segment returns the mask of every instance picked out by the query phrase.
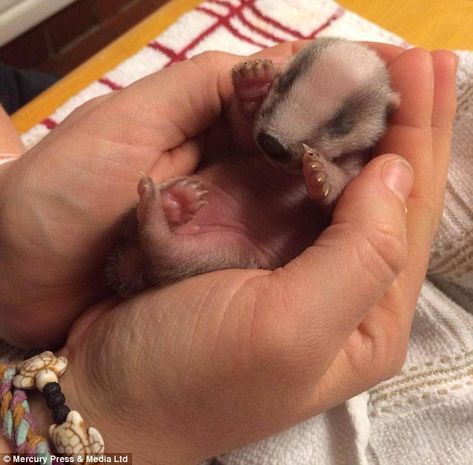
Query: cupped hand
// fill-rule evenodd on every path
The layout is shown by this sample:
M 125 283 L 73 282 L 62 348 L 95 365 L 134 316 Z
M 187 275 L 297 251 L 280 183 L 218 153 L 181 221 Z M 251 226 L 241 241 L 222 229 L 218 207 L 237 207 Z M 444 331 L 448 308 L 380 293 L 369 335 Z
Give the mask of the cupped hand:
M 451 52 L 386 49 L 394 88 L 402 94 L 402 107 L 393 117 L 388 133 L 379 146 L 379 155 L 350 183 L 337 206 L 331 226 L 305 252 L 284 267 L 274 271 L 252 270 L 225 270 L 197 276 L 159 290 L 152 289 L 121 304 L 111 300 L 92 308 L 75 324 L 63 353 L 71 359 L 71 368 L 64 380 L 64 389 L 72 407 L 77 408 L 103 433 L 109 451 L 132 451 L 135 460 L 143 464 L 189 464 L 267 436 L 350 398 L 398 371 L 404 360 L 415 306 L 426 271 L 430 247 L 440 217 L 448 162 L 452 122 L 455 110 L 455 57 Z
M 137 200 L 136 187 L 141 173 L 146 173 L 158 180 L 192 173 L 209 143 L 230 138 L 229 130 L 224 123 L 222 115 L 232 96 L 230 69 L 242 57 L 217 52 L 207 53 L 165 69 L 142 80 L 121 91 L 94 99 L 76 110 L 46 138 L 19 159 L 0 168 L 0 265 L 2 276 L 0 283 L 0 337 L 12 343 L 25 346 L 50 346 L 62 342 L 76 316 L 107 293 L 103 270 L 107 256 L 115 240 L 120 218 Z M 285 44 L 261 53 L 281 60 L 289 58 L 301 44 Z M 218 133 L 218 137 L 208 137 L 208 130 Z

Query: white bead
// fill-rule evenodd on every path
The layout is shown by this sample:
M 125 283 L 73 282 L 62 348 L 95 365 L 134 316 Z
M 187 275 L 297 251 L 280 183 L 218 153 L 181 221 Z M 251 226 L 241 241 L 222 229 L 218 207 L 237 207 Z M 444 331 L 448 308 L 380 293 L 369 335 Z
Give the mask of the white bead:
M 40 392 L 42 392 L 45 385 L 51 382 L 58 382 L 58 378 L 55 372 L 50 369 L 45 369 L 38 372 L 35 377 L 35 384 L 37 388 Z
M 49 434 L 52 441 L 55 445 L 57 453 L 78 454 L 103 454 L 105 449 L 103 439 L 101 435 L 95 428 L 87 427 L 80 414 L 76 411 L 70 411 L 65 422 L 60 425 L 51 425 L 49 429 Z
M 56 383 L 58 378 L 63 374 L 67 367 L 67 359 L 64 357 L 56 357 L 51 351 L 46 351 L 19 363 L 17 367 L 18 373 L 13 380 L 13 384 L 16 388 L 27 389 L 35 388 L 36 382 L 36 377 L 38 373 L 44 370 L 53 371 L 56 375 Z

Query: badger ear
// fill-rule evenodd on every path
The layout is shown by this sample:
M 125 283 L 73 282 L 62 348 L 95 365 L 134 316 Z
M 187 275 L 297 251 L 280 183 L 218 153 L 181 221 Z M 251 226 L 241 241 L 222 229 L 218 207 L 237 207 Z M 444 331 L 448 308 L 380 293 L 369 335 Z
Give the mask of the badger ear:
M 388 116 L 392 115 L 394 113 L 399 109 L 401 102 L 400 94 L 396 92 L 392 91 L 389 96 L 388 101 L 387 108 L 387 112 Z

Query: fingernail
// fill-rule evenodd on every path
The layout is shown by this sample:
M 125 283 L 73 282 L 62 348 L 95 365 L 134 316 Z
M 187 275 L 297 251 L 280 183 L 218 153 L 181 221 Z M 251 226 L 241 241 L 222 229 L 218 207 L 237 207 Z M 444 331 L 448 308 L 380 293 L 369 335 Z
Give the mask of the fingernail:
M 414 177 L 413 169 L 407 161 L 398 158 L 387 162 L 383 165 L 382 176 L 383 180 L 386 186 L 400 198 L 403 203 L 407 201 L 413 185 Z

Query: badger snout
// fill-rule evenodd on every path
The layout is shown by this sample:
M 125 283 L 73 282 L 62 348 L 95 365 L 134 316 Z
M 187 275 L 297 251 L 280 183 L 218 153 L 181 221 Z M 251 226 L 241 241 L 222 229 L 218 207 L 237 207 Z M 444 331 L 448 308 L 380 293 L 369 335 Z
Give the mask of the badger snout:
M 269 157 L 278 162 L 283 163 L 287 163 L 291 162 L 293 157 L 291 155 L 276 138 L 264 132 L 260 132 L 256 137 L 256 141 L 259 146 L 267 155 Z

